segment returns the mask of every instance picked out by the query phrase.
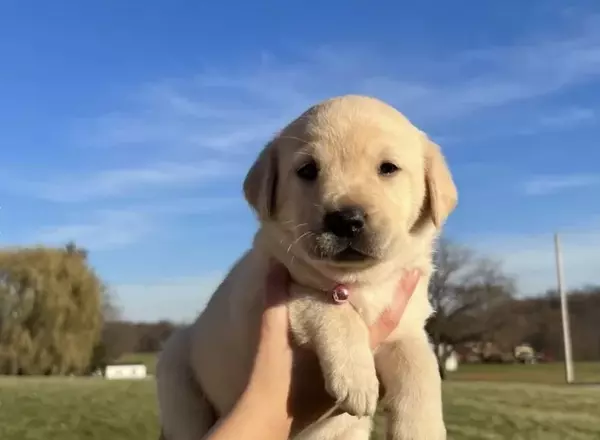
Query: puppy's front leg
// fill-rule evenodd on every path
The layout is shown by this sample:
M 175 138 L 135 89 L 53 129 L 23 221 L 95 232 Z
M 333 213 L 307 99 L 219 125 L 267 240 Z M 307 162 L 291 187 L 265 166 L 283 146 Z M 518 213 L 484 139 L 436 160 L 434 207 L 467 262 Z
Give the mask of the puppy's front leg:
M 363 320 L 349 304 L 336 305 L 327 303 L 312 293 L 304 293 L 292 299 L 289 309 L 292 332 L 299 344 L 308 346 L 316 352 L 324 377 L 327 392 L 340 403 L 340 409 L 358 417 L 374 415 L 378 401 L 379 388 L 374 359 L 369 343 L 368 329 Z
M 441 381 L 435 356 L 429 345 L 425 331 L 421 334 L 404 335 L 401 340 L 388 343 L 380 347 L 376 355 L 377 368 L 386 391 L 383 401 L 387 409 L 388 421 L 387 438 L 393 440 L 446 440 L 446 431 L 443 416 L 441 389 Z

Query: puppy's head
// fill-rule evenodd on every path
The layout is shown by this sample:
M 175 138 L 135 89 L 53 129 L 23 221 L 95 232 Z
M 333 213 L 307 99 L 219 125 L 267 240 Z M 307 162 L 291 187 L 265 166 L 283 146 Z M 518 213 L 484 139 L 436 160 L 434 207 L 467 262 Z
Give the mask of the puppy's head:
M 372 98 L 351 95 L 330 99 L 312 107 L 280 132 L 262 151 L 246 177 L 244 187 L 246 199 L 258 214 L 263 226 L 276 233 L 280 244 L 296 257 L 310 259 L 313 263 L 337 266 L 369 266 L 391 257 L 427 231 L 437 231 L 457 204 L 457 191 L 440 149 L 396 110 L 384 103 Z

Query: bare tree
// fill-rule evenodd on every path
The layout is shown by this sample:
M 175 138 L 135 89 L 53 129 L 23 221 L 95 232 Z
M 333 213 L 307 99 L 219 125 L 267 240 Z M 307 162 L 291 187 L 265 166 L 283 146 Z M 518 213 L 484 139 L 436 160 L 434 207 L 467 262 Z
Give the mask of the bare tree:
M 490 339 L 498 328 L 506 322 L 507 315 L 506 311 L 514 292 L 514 281 L 502 272 L 500 264 L 476 254 L 470 249 L 443 238 L 438 242 L 434 257 L 435 271 L 430 282 L 429 291 L 430 300 L 435 310 L 435 315 L 428 321 L 428 329 L 438 362 L 442 379 L 446 376 L 445 365 L 453 347 L 461 343 Z
M 102 299 L 103 319 L 105 323 L 118 321 L 122 319 L 122 312 L 120 308 L 117 304 L 114 298 L 114 292 L 107 288 L 104 295 Z
M 502 328 L 502 339 L 529 343 L 535 351 L 550 359 L 564 359 L 564 348 L 562 335 L 560 297 L 554 289 L 535 296 L 530 296 L 513 301 L 511 325 Z M 576 361 L 596 361 L 600 359 L 600 333 L 598 329 L 598 318 L 600 314 L 600 286 L 583 286 L 569 292 L 569 310 L 571 317 L 571 327 L 573 355 Z

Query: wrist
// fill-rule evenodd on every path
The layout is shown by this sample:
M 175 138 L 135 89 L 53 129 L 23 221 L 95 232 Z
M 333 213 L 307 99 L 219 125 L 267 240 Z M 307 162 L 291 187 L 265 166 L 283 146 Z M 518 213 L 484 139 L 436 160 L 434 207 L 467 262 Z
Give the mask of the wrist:
M 288 412 L 287 397 L 281 397 L 255 388 L 250 385 L 243 394 L 238 402 L 241 410 L 255 417 L 257 422 L 262 424 L 267 428 L 286 435 L 291 431 L 292 419 Z

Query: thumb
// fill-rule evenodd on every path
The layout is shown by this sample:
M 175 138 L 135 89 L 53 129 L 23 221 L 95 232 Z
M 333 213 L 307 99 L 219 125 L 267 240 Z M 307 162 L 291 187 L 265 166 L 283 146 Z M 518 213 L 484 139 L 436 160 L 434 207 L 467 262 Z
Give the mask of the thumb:
M 289 274 L 286 267 L 274 260 L 271 260 L 269 264 L 269 270 L 267 274 L 264 295 L 266 309 L 282 303 L 285 303 L 288 297 L 289 280 Z
M 263 334 L 269 334 L 273 332 L 277 334 L 282 332 L 282 336 L 287 337 L 288 316 L 287 309 L 287 302 L 289 291 L 289 274 L 284 266 L 276 262 L 271 262 L 269 271 L 267 275 L 265 287 L 264 304 L 265 308 L 262 315 L 261 330 Z

